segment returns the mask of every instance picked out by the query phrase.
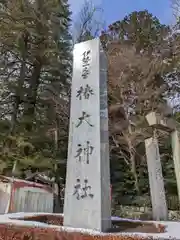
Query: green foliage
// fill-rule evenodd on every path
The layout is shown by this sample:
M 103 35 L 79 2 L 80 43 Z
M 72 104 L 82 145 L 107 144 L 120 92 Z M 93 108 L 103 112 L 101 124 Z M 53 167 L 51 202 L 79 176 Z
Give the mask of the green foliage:
M 138 12 L 136 11 L 124 17 L 124 19 L 116 22 L 110 25 L 109 28 L 110 32 L 114 35 L 119 39 L 124 41 L 125 40 L 126 40 L 135 45 L 138 50 L 152 48 L 158 44 L 156 43 L 162 43 L 164 37 L 166 36 L 170 29 L 169 27 L 163 24 L 161 24 L 158 18 L 154 16 L 146 10 Z
M 51 0 L 23 1 L 17 0 L 16 3 L 13 1 L 1 1 L 0 10 L 0 18 L 4 20 L 0 22 L 0 50 L 1 54 L 0 63 L 0 75 L 1 79 L 0 83 L 3 90 L 0 94 L 2 120 L 0 124 L 1 133 L 0 136 L 0 162 L 1 172 L 9 174 L 8 172 L 16 171 L 21 176 L 23 171 L 30 167 L 34 171 L 45 171 L 53 168 L 57 158 L 61 155 L 61 146 L 67 146 L 67 141 L 68 95 L 70 82 L 71 70 L 71 37 L 69 33 L 70 19 L 70 13 L 67 1 L 61 1 Z M 55 132 L 57 132 L 58 137 L 55 141 Z

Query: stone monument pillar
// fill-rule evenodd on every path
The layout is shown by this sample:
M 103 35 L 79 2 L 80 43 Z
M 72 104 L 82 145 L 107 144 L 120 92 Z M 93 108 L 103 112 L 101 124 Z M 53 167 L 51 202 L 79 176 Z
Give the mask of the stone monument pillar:
M 172 131 L 171 135 L 172 149 L 173 155 L 174 167 L 176 178 L 177 183 L 177 187 L 179 200 L 180 203 L 180 145 L 179 134 L 178 130 L 174 129 L 176 130 Z
M 161 162 L 159 150 L 158 143 L 156 136 L 151 137 L 145 140 L 146 155 L 147 161 L 148 171 L 149 177 L 150 189 L 152 208 L 153 220 L 167 220 L 168 215 L 168 211 L 167 209 L 165 192 L 164 187 L 164 182 L 162 172 Z
M 70 124 L 69 135 L 68 156 L 66 178 L 65 198 L 64 205 L 64 226 L 92 229 L 100 231 L 105 231 L 111 227 L 111 211 L 110 188 L 110 171 L 109 154 L 108 131 L 107 87 L 107 66 L 106 57 L 101 47 L 99 38 L 89 41 L 76 44 L 74 48 L 74 53 L 72 87 L 71 101 Z

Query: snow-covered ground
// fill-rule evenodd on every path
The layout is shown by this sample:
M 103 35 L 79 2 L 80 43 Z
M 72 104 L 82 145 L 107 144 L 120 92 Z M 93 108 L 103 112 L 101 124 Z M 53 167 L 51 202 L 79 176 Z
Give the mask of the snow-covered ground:
M 112 235 L 129 236 L 147 237 L 151 237 L 154 239 L 165 239 L 163 240 L 169 239 L 180 240 L 180 222 L 167 222 L 169 221 L 163 222 L 165 221 L 157 222 L 150 222 L 152 223 L 165 225 L 166 229 L 165 233 L 158 233 L 154 234 L 150 233 L 122 233 L 99 233 L 101 232 L 85 229 L 80 229 L 60 226 L 50 225 L 49 224 L 32 221 L 15 220 L 17 219 L 15 218 L 20 218 L 27 217 L 45 215 L 53 215 L 49 213 L 27 213 L 21 212 L 19 213 L 14 213 L 10 214 L 0 215 L 0 224 L 6 223 L 8 224 L 12 224 L 24 226 L 39 227 L 51 228 L 55 228 L 56 230 L 74 232 L 81 232 L 93 235 L 109 235 L 114 234 Z M 113 222 L 114 221 L 129 221 L 138 222 L 141 220 L 135 220 L 127 219 L 116 217 L 112 217 Z M 52 214 L 58 216 L 63 216 L 63 214 Z
M 15 213 L 10 213 L 1 215 L 0 213 L 0 221 L 2 217 L 3 218 L 9 218 L 14 219 L 28 217 L 38 216 L 45 215 L 50 215 L 59 216 L 63 216 L 63 214 L 57 213 L 59 214 L 54 213 L 38 212 L 31 212 L 33 213 L 29 212 L 28 213 L 22 212 L 19 212 Z

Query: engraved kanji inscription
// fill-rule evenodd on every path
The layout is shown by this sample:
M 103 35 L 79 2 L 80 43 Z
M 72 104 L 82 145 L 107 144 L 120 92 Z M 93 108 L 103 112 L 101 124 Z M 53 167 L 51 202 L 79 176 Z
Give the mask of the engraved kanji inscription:
M 87 179 L 85 179 L 83 184 L 82 185 L 80 179 L 76 179 L 76 183 L 74 187 L 74 190 L 73 195 L 76 196 L 77 201 L 78 200 L 83 199 L 88 197 L 92 198 L 94 197 L 94 193 L 93 195 L 91 191 L 91 186 L 89 184 Z
M 78 159 L 79 163 L 80 162 L 84 161 L 86 164 L 89 164 L 90 160 L 90 155 L 92 155 L 94 149 L 93 145 L 92 147 L 89 141 L 87 141 L 86 144 L 86 146 L 84 147 L 80 144 L 77 145 L 77 149 L 76 154 L 74 157 Z
M 89 49 L 87 52 L 86 50 L 83 54 L 82 61 L 82 75 L 83 79 L 87 79 L 88 76 L 90 72 L 89 70 L 91 58 L 90 56 L 91 52 Z
M 94 147 L 90 145 L 90 143 L 88 140 L 86 143 L 86 147 L 84 149 L 84 155 L 86 158 L 86 163 L 89 164 L 89 159 L 90 155 L 92 155 Z
M 79 90 L 78 89 L 76 97 L 80 99 L 78 100 L 82 100 L 82 98 L 86 99 L 90 99 L 88 98 L 92 95 L 94 95 L 94 92 L 92 88 L 87 84 L 86 85 L 83 89 L 82 85 Z
M 76 126 L 77 129 L 83 122 L 85 122 L 91 127 L 95 126 L 94 125 L 90 123 L 89 119 L 91 115 L 87 114 L 84 110 L 82 113 L 82 116 L 77 119 L 79 120 Z
M 78 149 L 77 147 L 76 155 L 74 156 L 76 159 L 77 157 L 80 163 L 83 159 L 83 148 L 81 144 L 79 144 L 77 145 Z
M 77 179 L 76 181 L 76 185 L 74 187 L 74 191 L 73 195 L 75 195 L 78 201 L 79 200 L 80 200 L 82 193 L 81 194 L 82 190 L 81 192 L 81 186 L 80 179 Z

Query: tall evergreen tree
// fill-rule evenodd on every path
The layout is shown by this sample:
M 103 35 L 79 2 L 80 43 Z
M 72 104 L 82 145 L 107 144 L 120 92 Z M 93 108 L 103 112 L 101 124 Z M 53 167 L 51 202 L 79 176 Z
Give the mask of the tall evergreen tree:
M 53 153 L 54 139 L 47 132 L 59 123 L 58 119 L 63 119 L 67 116 L 61 114 L 69 110 L 64 108 L 63 101 L 68 108 L 68 95 L 70 82 L 71 68 L 71 37 L 69 33 L 70 17 L 69 5 L 66 0 L 56 1 L 58 0 L 51 0 L 45 1 L 41 0 L 31 1 L 25 0 L 23 1 L 19 0 L 17 1 L 1 1 L 0 19 L 4 19 L 0 23 L 2 31 L 0 31 L 1 71 L 1 81 L 5 91 L 2 93 L 1 100 L 3 104 L 2 111 L 8 119 L 10 115 L 11 117 L 9 130 L 7 132 L 8 139 L 12 138 L 16 148 L 12 148 L 8 141 L 3 141 L 7 148 L 13 152 L 13 160 L 20 160 L 22 156 L 22 165 L 34 165 L 43 160 L 46 168 L 45 158 L 50 160 L 54 157 Z M 53 120 L 49 118 L 49 114 L 50 108 L 53 113 Z M 18 149 L 23 147 L 23 153 Z M 64 128 L 57 131 L 63 132 Z M 8 113 L 5 112 L 8 106 Z M 61 113 L 62 106 L 64 110 Z

